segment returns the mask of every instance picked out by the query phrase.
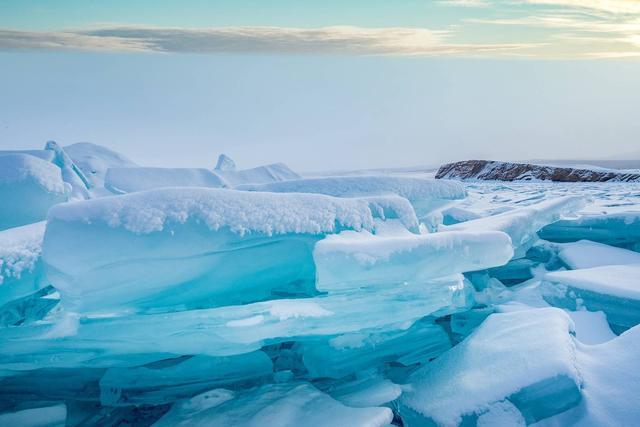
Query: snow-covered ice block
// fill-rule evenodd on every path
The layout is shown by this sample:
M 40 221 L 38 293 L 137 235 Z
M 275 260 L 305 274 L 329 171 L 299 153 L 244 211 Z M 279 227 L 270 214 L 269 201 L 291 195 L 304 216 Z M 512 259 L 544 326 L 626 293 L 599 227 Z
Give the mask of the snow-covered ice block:
M 153 426 L 157 427 L 176 426 L 274 426 L 286 427 L 355 426 L 380 427 L 388 425 L 394 419 L 390 409 L 378 407 L 354 408 L 346 406 L 307 383 L 294 383 L 292 384 L 269 384 L 235 396 L 232 392 L 222 389 L 218 389 L 175 404 L 169 412 Z
M 515 252 L 515 258 L 523 257 L 528 249 L 535 243 L 538 238 L 536 232 L 546 225 L 575 214 L 584 204 L 584 199 L 580 196 L 569 196 L 542 201 L 537 204 L 516 209 L 495 215 L 444 227 L 444 231 L 501 231 L 510 235 Z
M 67 200 L 68 188 L 63 181 L 60 168 L 49 162 L 27 154 L 9 154 L 0 156 L 0 199 L 2 203 L 2 209 L 0 209 L 0 230 L 15 227 L 40 221 L 46 217 L 48 209 L 52 206 Z
M 503 232 L 487 231 L 436 233 L 416 235 L 404 229 L 397 232 L 386 234 L 372 234 L 368 232 L 359 232 L 345 231 L 339 234 L 328 236 L 316 244 L 313 254 L 317 270 L 317 288 L 321 291 L 327 291 L 366 286 L 392 286 L 407 283 L 422 283 L 432 278 L 502 265 L 509 261 L 513 255 L 510 237 Z
M 105 176 L 109 168 L 137 167 L 139 166 L 121 154 L 100 145 L 84 142 L 64 146 L 64 150 L 82 172 L 91 185 L 90 192 L 95 196 L 103 196 L 112 194 L 104 188 L 105 180 Z M 44 151 L 50 152 L 48 149 Z
M 21 154 L 19 155 L 29 155 L 37 157 L 48 162 L 53 162 L 55 158 L 55 153 L 50 150 L 43 149 L 41 150 L 0 150 L 0 156 Z
M 326 340 L 312 341 L 306 341 L 301 344 L 304 364 L 312 377 L 341 378 L 359 371 L 393 362 L 407 366 L 419 363 L 425 363 L 445 352 L 451 347 L 451 343 L 446 333 L 442 327 L 428 320 L 423 320 L 417 322 L 408 329 L 384 332 L 369 332 L 365 331 L 341 335 Z
M 472 422 L 477 417 L 491 410 L 494 404 L 507 400 L 515 406 L 529 424 L 562 412 L 576 406 L 581 400 L 580 388 L 582 383 L 576 361 L 576 347 L 572 335 L 572 323 L 568 315 L 561 310 L 553 308 L 544 308 L 492 315 L 468 338 L 434 361 L 412 374 L 409 380 L 411 389 L 402 395 L 399 401 L 401 415 L 405 426 L 426 425 L 430 422 L 445 426 L 456 426 L 464 422 Z
M 558 271 L 547 273 L 544 277 L 545 282 L 549 285 L 544 292 L 544 297 L 550 304 L 573 309 L 584 307 L 592 311 L 603 311 L 607 316 L 608 321 L 616 332 L 627 329 L 640 323 L 640 264 L 632 264 L 628 265 L 611 265 L 567 271 Z
M 41 257 L 42 243 L 45 230 L 46 221 L 0 231 L 0 307 L 9 302 L 33 294 L 48 284 L 43 276 Z
M 66 184 L 71 185 L 70 200 L 81 200 L 91 198 L 90 190 L 92 186 L 90 182 L 81 169 L 75 164 L 71 158 L 61 146 L 54 141 L 48 141 L 45 146 L 45 150 L 48 150 L 54 153 L 52 163 L 60 167 L 62 178 Z
M 237 385 L 258 384 L 272 375 L 272 362 L 264 352 L 258 351 L 241 355 L 225 357 L 213 357 L 200 355 L 183 357 L 156 362 L 144 366 L 131 368 L 109 368 L 100 380 L 100 400 L 104 406 L 122 406 L 148 404 L 157 405 L 174 402 L 179 399 L 186 398 L 214 388 Z
M 41 407 L 26 409 L 14 412 L 0 414 L 0 425 L 9 427 L 13 426 L 26 427 L 62 427 L 66 426 L 67 410 L 65 403 L 61 403 L 53 406 Z
M 168 187 L 198 187 L 221 188 L 228 187 L 227 183 L 212 171 L 201 168 L 171 168 L 149 167 L 125 167 L 123 168 L 111 168 L 107 170 L 105 178 L 105 187 L 114 193 L 119 194 L 135 192 Z
M 541 238 L 547 240 L 555 242 L 572 242 L 582 240 L 588 240 L 611 245 L 620 246 L 628 246 L 640 243 L 640 212 L 635 211 L 601 214 L 585 214 L 576 219 L 566 220 L 562 220 L 544 227 L 539 234 Z
M 571 269 L 580 269 L 611 265 L 636 264 L 640 264 L 640 253 L 633 251 L 587 240 L 582 240 L 575 242 L 558 244 L 559 248 L 558 253 L 559 258 Z
M 242 186 L 238 189 L 254 191 L 283 192 L 292 193 L 317 193 L 340 197 L 351 197 L 395 194 L 409 200 L 413 206 L 419 219 L 424 220 L 435 211 L 448 205 L 453 201 L 464 199 L 467 193 L 459 182 L 405 177 L 374 175 L 375 176 L 353 176 L 312 178 L 286 181 L 260 185 Z
M 312 256 L 313 244 L 327 234 L 349 229 L 358 230 L 373 230 L 375 209 L 368 200 L 335 198 L 323 195 L 259 193 L 219 189 L 189 188 L 169 188 L 60 205 L 51 210 L 44 241 L 43 258 L 48 277 L 59 292 L 66 310 L 85 312 L 108 312 L 181 306 L 198 308 L 250 302 L 280 295 L 307 295 L 314 293 L 315 269 Z
M 93 359 L 101 359 L 100 366 L 108 366 L 109 360 L 121 364 L 113 355 L 127 355 L 131 356 L 156 353 L 225 356 L 255 351 L 268 344 L 274 344 L 302 337 L 307 339 L 346 334 L 367 330 L 391 331 L 400 329 L 451 304 L 455 294 L 465 287 L 461 275 L 448 278 L 422 284 L 378 289 L 372 288 L 341 292 L 313 298 L 272 300 L 243 305 L 148 315 L 78 318 L 68 314 L 60 319 L 16 328 L 0 328 L 0 369 L 31 369 L 43 367 L 97 366 Z M 166 355 L 159 355 L 156 360 L 167 359 Z

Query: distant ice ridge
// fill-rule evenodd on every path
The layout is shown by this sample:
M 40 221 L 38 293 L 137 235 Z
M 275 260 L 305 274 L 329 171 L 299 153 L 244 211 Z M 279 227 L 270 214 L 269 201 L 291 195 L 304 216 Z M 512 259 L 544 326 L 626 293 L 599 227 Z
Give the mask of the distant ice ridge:
M 112 168 L 108 169 L 105 177 L 105 187 L 115 194 L 129 193 L 167 187 L 208 187 L 215 188 L 228 187 L 225 181 L 212 171 L 206 169 L 196 168 L 164 168 L 142 167 L 128 167 L 126 168 Z
M 239 186 L 238 189 L 253 191 L 284 192 L 289 193 L 317 193 L 340 197 L 354 197 L 366 195 L 382 195 L 395 194 L 410 201 L 419 219 L 431 225 L 439 218 L 431 218 L 434 213 L 455 201 L 463 199 L 466 195 L 464 187 L 457 182 L 449 181 L 439 181 L 419 178 L 373 175 L 375 176 L 355 176 L 310 178 L 284 181 L 258 185 L 251 185 Z

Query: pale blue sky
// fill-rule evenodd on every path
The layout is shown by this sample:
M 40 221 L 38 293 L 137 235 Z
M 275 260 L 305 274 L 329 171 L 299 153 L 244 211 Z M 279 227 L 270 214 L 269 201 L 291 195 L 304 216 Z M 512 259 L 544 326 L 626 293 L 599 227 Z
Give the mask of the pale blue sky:
M 65 144 L 85 140 L 107 145 L 146 165 L 213 166 L 217 153 L 226 152 L 243 167 L 281 160 L 300 170 L 308 170 L 420 165 L 471 157 L 512 159 L 537 158 L 602 158 L 636 150 L 640 128 L 637 117 L 640 88 L 640 9 L 635 1 L 581 2 L 578 8 L 572 0 L 428 2 L 348 1 L 298 2 L 274 1 L 208 2 L 198 1 L 0 1 L 0 148 L 30 148 L 42 146 L 48 138 Z

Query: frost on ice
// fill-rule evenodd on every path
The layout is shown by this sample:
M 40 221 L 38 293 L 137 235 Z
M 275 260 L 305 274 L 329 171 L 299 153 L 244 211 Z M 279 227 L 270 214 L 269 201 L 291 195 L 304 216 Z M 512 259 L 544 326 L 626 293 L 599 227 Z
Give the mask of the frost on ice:
M 440 181 L 414 175 L 302 177 L 281 163 L 241 170 L 224 154 L 209 168 L 149 168 L 108 149 L 87 142 L 64 147 L 49 141 L 42 150 L 0 151 L 0 425 L 194 425 L 353 426 L 634 425 L 640 416 L 635 400 L 640 382 L 640 185 L 628 183 L 551 184 Z

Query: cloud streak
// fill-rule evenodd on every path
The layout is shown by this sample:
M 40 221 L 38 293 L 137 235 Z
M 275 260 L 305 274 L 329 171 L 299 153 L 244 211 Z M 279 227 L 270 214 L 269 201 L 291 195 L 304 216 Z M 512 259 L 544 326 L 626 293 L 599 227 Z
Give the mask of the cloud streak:
M 145 52 L 192 53 L 303 53 L 359 55 L 431 56 L 440 55 L 476 56 L 489 53 L 498 54 L 521 50 L 532 46 L 525 43 L 451 43 L 451 33 L 420 28 L 391 27 L 385 28 L 366 28 L 350 26 L 338 26 L 308 29 L 281 27 L 229 27 L 198 29 L 168 28 L 137 26 L 114 26 L 80 30 L 51 32 L 0 30 L 0 50 L 22 49 Z

